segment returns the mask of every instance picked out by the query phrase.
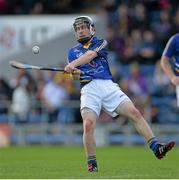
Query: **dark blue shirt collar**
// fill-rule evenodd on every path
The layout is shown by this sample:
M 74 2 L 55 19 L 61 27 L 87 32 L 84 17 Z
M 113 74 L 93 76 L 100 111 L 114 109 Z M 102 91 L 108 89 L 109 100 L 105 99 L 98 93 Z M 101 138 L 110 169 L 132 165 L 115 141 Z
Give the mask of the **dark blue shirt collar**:
M 92 43 L 97 40 L 97 37 L 93 36 L 91 41 Z M 83 47 L 83 44 L 82 43 L 78 43 L 79 47 Z

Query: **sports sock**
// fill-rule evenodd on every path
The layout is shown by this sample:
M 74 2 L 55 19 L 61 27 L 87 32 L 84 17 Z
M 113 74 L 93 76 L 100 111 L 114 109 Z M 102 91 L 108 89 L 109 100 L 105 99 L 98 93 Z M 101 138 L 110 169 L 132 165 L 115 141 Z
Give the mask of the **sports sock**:
M 89 156 L 88 159 L 87 163 L 90 164 L 91 164 L 95 167 L 97 167 L 97 162 L 95 154 L 94 156 Z
M 91 163 L 96 162 L 96 155 L 92 155 L 94 156 L 88 156 L 88 163 L 90 163 L 93 162 Z
M 153 139 L 152 137 L 149 141 L 148 139 L 148 144 L 151 150 L 155 152 L 158 147 L 159 142 L 158 141 L 154 136 Z
M 88 161 L 87 162 L 88 164 L 87 169 L 88 167 L 88 172 L 98 172 L 97 161 L 96 160 L 96 156 L 95 155 L 94 156 L 90 156 L 88 157 Z

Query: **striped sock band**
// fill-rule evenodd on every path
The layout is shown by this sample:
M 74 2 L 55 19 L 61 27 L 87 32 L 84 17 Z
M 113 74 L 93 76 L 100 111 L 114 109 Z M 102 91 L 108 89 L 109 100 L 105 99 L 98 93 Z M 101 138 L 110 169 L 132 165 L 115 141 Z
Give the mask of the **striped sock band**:
M 96 155 L 91 155 L 93 156 L 88 156 L 88 161 L 95 160 L 96 160 Z
M 152 138 L 149 140 L 148 139 L 148 144 L 151 150 L 152 149 L 154 151 L 158 148 L 158 144 L 159 144 L 157 139 L 154 137 Z

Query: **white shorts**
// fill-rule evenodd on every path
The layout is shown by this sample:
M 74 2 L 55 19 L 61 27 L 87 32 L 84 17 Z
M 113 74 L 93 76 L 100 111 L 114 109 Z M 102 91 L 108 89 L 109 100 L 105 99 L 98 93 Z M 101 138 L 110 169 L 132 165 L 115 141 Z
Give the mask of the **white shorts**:
M 97 115 L 99 117 L 101 110 L 102 109 L 103 109 L 109 113 L 111 115 L 115 117 L 117 114 L 115 111 L 118 106 L 123 102 L 126 101 L 130 101 L 129 97 L 123 92 L 121 90 L 119 86 L 111 80 L 95 79 L 89 83 L 84 86 L 81 90 L 81 110 L 84 108 L 89 108 L 93 110 Z
M 179 85 L 177 86 L 176 87 L 176 91 L 177 103 L 178 108 L 179 106 Z

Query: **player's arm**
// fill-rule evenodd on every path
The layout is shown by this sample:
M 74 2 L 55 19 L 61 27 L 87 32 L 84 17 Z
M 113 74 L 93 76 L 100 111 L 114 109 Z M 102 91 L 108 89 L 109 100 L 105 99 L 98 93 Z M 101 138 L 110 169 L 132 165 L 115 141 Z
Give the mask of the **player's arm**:
M 92 50 L 88 50 L 85 54 L 82 55 L 78 58 L 70 63 L 65 67 L 65 71 L 69 72 L 70 73 L 74 73 L 72 72 L 76 69 L 75 68 L 81 65 L 86 64 L 93 60 L 94 58 L 98 56 L 97 52 Z
M 64 70 L 69 73 L 71 73 L 71 77 L 73 80 L 77 80 L 80 79 L 80 76 L 82 72 L 80 72 L 82 71 L 76 68 L 76 67 L 80 65 L 85 64 L 89 62 L 94 59 L 97 55 L 97 52 L 93 51 L 87 51 L 86 53 L 81 56 L 77 59 L 73 61 L 66 66 L 65 66 Z
M 174 71 L 173 71 L 171 66 L 169 62 L 170 59 L 175 55 L 176 45 L 176 39 L 175 37 L 177 36 L 172 36 L 169 40 L 163 52 L 160 62 L 162 68 L 166 74 L 167 74 L 171 81 L 174 85 L 179 85 L 179 77 L 175 75 Z
M 72 63 L 73 66 L 75 67 L 85 64 L 89 63 L 91 61 L 96 57 L 98 56 L 96 55 L 98 55 L 96 51 L 90 50 L 87 51 L 87 52 L 74 61 Z
M 99 55 L 99 56 L 103 56 L 103 53 L 107 51 L 105 50 L 104 50 L 107 45 L 107 41 L 106 40 L 102 40 L 97 43 L 96 44 L 93 48 L 94 49 L 89 50 L 84 54 L 75 60 L 73 61 L 65 67 L 65 70 L 68 72 L 72 73 L 75 68 L 81 65 L 86 64 L 93 60 L 93 59 Z
M 175 75 L 169 62 L 170 58 L 166 56 L 162 55 L 164 56 L 161 57 L 160 64 L 164 72 L 167 74 L 173 84 L 173 79 L 175 79 L 176 75 Z
M 80 76 L 82 72 L 80 72 L 82 71 L 76 68 L 73 68 L 73 71 L 68 71 L 67 67 L 76 59 L 74 59 L 73 50 L 71 49 L 69 49 L 67 56 L 68 65 L 67 66 L 66 65 L 64 69 L 67 73 L 71 73 L 69 74 L 70 78 L 70 79 L 75 80 L 81 79 L 80 78 Z
M 73 81 L 74 80 L 79 80 L 80 78 L 81 72 L 82 71 L 76 68 L 73 70 L 73 73 L 71 73 Z
M 177 85 L 179 85 L 179 76 L 177 76 L 175 75 L 169 62 L 169 58 L 165 56 L 162 56 L 160 62 L 161 66 L 164 71 L 168 76 L 170 79 L 173 85 L 174 83 L 175 87 Z
M 73 61 L 70 63 L 65 67 L 65 71 L 70 72 L 72 76 L 73 80 L 77 80 L 81 78 L 80 77 L 81 71 L 75 67 L 82 65 L 82 64 L 86 64 L 88 63 L 96 57 L 97 57 L 97 52 L 93 51 L 89 50 L 91 51 L 88 51 L 84 54 L 74 61 Z

